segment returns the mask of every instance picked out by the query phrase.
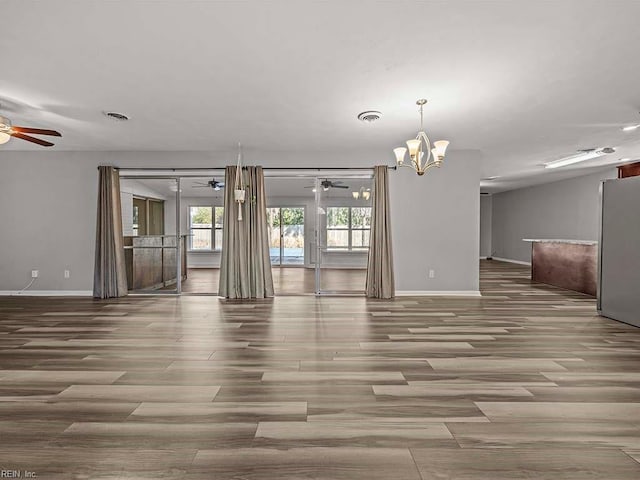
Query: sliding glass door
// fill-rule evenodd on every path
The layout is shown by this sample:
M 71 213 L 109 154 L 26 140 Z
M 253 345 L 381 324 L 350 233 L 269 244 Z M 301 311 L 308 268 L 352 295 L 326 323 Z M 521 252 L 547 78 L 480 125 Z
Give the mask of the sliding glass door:
M 364 292 L 365 286 L 367 261 L 369 248 L 371 220 L 371 204 L 372 178 L 321 178 L 316 180 L 316 203 L 317 207 L 316 230 L 317 245 L 316 258 L 316 294 L 360 294 Z
M 269 242 L 271 262 L 273 266 L 303 266 L 305 262 L 305 251 L 304 247 L 305 243 L 304 231 L 305 227 L 305 207 L 271 207 L 267 209 L 267 214 L 269 230 Z
M 122 223 L 128 288 L 131 293 L 180 293 L 181 282 L 186 279 L 185 236 L 180 235 L 178 216 L 180 200 L 179 178 L 175 177 L 131 177 L 121 176 L 121 192 Z

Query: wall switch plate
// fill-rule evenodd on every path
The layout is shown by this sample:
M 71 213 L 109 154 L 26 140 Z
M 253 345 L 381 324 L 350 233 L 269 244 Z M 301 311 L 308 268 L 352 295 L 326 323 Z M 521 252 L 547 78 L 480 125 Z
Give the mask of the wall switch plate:
M 64 270 L 64 278 L 66 279 L 70 278 L 70 271 L 68 270 Z
M 39 271 L 37 270 L 32 270 L 31 273 L 31 277 L 33 278 L 37 278 L 39 274 Z
M 430 269 L 428 275 L 430 279 L 436 278 L 435 277 L 435 271 L 436 270 Z

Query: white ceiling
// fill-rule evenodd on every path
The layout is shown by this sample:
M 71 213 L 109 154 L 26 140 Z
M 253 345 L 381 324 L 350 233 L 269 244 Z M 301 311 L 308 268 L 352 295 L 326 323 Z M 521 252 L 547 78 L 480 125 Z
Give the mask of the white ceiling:
M 0 112 L 18 125 L 54 128 L 64 132 L 54 148 L 60 150 L 146 150 L 209 151 L 232 150 L 239 139 L 249 148 L 271 151 L 313 150 L 324 152 L 369 149 L 389 152 L 416 133 L 418 121 L 415 99 L 429 98 L 424 121 L 432 140 L 447 138 L 453 149 L 477 149 L 483 153 L 483 176 L 500 175 L 499 189 L 584 173 L 624 157 L 640 158 L 640 132 L 622 133 L 621 126 L 640 122 L 640 65 L 638 24 L 640 0 L 480 1 L 277 1 L 64 1 L 22 1 L 2 2 Z M 539 164 L 570 154 L 578 148 L 617 146 L 617 153 L 547 178 Z M 384 112 L 378 123 L 366 126 L 355 118 L 358 113 L 371 108 Z M 128 123 L 118 123 L 101 115 L 104 110 L 120 111 L 132 116 Z M 19 150 L 42 149 L 14 139 L 0 149 Z

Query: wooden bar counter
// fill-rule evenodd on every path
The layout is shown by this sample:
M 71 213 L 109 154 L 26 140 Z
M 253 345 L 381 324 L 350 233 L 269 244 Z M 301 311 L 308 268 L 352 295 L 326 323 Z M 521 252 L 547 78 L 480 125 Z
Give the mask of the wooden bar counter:
M 597 241 L 591 241 L 555 239 L 522 239 L 532 243 L 531 265 L 532 269 L 532 281 L 544 283 L 579 292 L 596 297 L 597 287 Z
M 125 254 L 125 260 L 127 272 L 127 280 L 130 291 L 149 290 L 157 290 L 176 284 L 176 260 L 177 256 L 176 241 L 176 235 L 149 235 L 147 236 L 124 236 Z M 181 235 L 181 264 L 182 280 L 187 278 L 185 239 L 186 235 Z

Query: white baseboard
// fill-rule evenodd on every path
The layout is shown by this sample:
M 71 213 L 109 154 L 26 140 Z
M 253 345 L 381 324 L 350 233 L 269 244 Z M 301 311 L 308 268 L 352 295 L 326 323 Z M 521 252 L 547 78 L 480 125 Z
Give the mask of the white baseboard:
M 480 256 L 479 259 L 481 260 L 485 260 L 489 257 L 485 256 Z
M 57 297 L 68 296 L 81 297 L 92 296 L 94 292 L 87 290 L 53 290 L 49 291 L 41 290 L 28 290 L 24 291 L 0 291 L 0 296 L 21 296 L 25 297 L 42 296 L 48 296 Z
M 396 291 L 396 296 L 445 296 L 468 297 L 478 297 L 482 296 L 480 291 L 463 290 L 465 291 Z
M 517 260 L 509 259 L 498 257 L 492 257 L 493 260 L 523 265 L 531 266 L 531 263 L 529 262 L 521 261 Z

